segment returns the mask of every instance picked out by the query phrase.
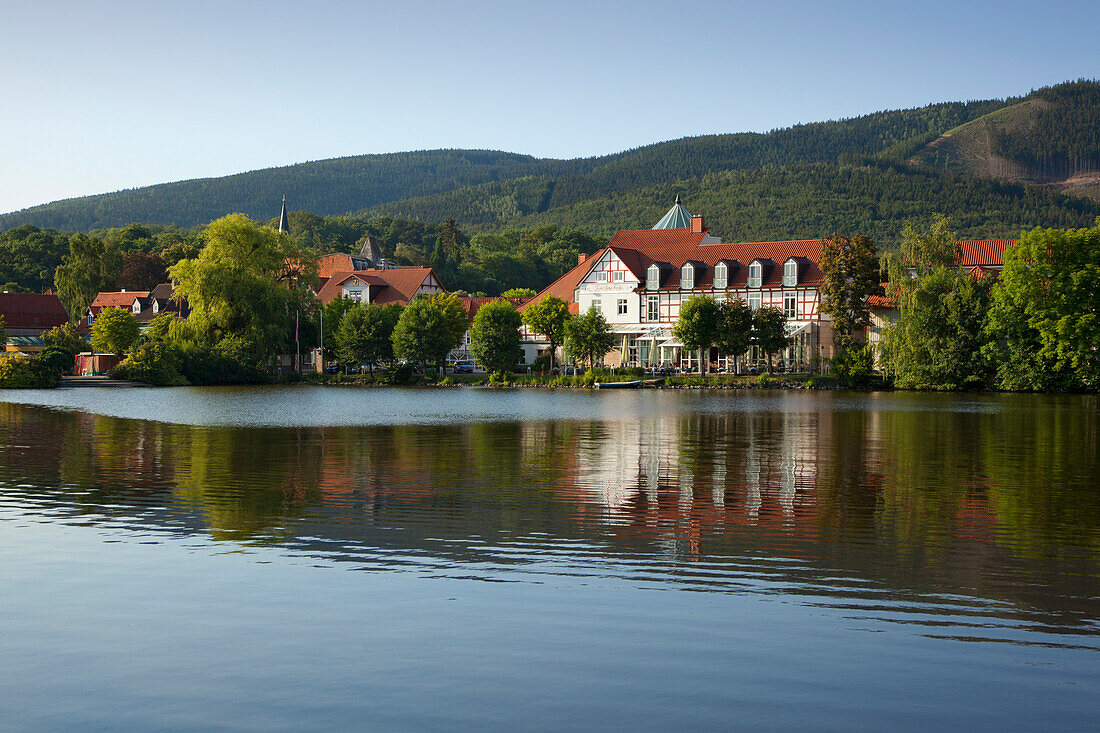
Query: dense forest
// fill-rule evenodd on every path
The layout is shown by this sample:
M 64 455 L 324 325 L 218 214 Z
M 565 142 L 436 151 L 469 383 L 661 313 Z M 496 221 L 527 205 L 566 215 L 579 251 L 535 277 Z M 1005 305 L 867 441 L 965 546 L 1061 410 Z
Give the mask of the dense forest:
M 618 229 L 652 227 L 679 194 L 690 211 L 704 214 L 713 233 L 727 241 L 763 241 L 820 236 L 834 231 L 865 233 L 887 247 L 896 241 L 906 220 L 929 221 L 933 212 L 949 215 L 962 236 L 969 238 L 1017 237 L 1020 231 L 1038 224 L 1069 228 L 1089 226 L 1100 213 L 1100 203 L 1068 196 L 1043 188 L 946 171 L 925 169 L 869 158 L 840 165 L 820 163 L 714 173 L 695 179 L 644 187 L 543 211 L 528 207 L 537 181 L 530 179 L 482 186 L 376 208 L 364 216 L 384 214 L 419 219 L 450 216 L 476 230 L 489 231 L 506 225 L 525 227 L 548 224 L 581 229 L 606 237 Z
M 639 187 L 703 176 L 718 171 L 807 162 L 835 162 L 839 156 L 870 156 L 919 137 L 933 136 L 1004 106 L 1010 99 L 936 104 L 917 109 L 885 111 L 845 120 L 805 124 L 766 133 L 741 133 L 693 137 L 650 145 L 610 155 L 572 160 L 539 159 L 524 155 L 494 151 L 442 150 L 347 157 L 255 171 L 219 178 L 189 180 L 60 201 L 0 215 L 0 230 L 26 223 L 74 231 L 124 225 L 134 221 L 195 227 L 233 210 L 260 219 L 272 215 L 284 193 L 295 206 L 323 215 L 360 212 L 383 204 L 481 185 L 531 177 L 543 183 L 524 192 L 531 198 L 517 211 L 546 210 Z

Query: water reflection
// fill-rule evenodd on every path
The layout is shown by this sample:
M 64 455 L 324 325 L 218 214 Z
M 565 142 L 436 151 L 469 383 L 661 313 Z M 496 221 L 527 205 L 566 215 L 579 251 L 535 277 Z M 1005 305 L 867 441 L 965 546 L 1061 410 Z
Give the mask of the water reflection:
M 191 426 L 0 403 L 0 520 L 82 521 L 117 531 L 198 534 L 244 546 L 267 545 L 356 568 L 399 570 L 496 580 L 533 580 L 557 574 L 625 577 L 642 584 L 717 592 L 773 593 L 852 610 L 853 617 L 917 624 L 930 634 L 1056 645 L 1049 633 L 1078 635 L 1072 644 L 1094 647 L 1100 608 L 1100 498 L 1094 477 L 1100 469 L 1095 398 L 1011 397 L 962 409 L 944 396 L 840 397 L 831 395 L 780 397 L 767 409 L 717 409 L 689 394 L 675 410 L 635 409 L 608 419 L 493 421 L 459 424 L 286 427 Z

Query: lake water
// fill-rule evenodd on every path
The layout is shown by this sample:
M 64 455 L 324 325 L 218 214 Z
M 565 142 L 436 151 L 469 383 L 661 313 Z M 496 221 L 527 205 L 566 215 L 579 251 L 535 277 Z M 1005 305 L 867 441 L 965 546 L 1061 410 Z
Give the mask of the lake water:
M 810 729 L 1097 729 L 1100 725 L 1100 409 L 1096 396 L 954 395 L 892 393 L 394 389 L 283 388 L 81 389 L 0 393 L 0 729 L 293 730 Z

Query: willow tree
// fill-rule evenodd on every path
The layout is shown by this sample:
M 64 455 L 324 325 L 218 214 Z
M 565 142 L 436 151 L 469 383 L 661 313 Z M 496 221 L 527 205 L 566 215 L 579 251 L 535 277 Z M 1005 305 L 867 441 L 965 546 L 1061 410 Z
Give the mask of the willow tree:
M 210 223 L 203 233 L 205 245 L 196 258 L 182 260 L 170 268 L 169 273 L 176 282 L 176 293 L 187 301 L 191 309 L 186 330 L 197 344 L 213 346 L 230 337 L 247 347 L 259 360 L 266 360 L 278 353 L 292 350 L 301 320 L 311 315 L 317 306 L 310 286 L 315 272 L 315 262 L 288 238 L 270 227 L 260 225 L 241 214 L 231 214 Z

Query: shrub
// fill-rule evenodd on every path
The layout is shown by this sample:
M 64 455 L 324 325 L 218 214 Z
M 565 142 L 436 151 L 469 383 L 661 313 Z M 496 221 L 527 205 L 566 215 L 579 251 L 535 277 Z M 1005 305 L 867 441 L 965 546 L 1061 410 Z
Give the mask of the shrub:
M 180 386 L 188 384 L 188 380 L 180 372 L 181 356 L 177 349 L 161 341 L 149 341 L 131 350 L 129 357 L 111 370 L 110 374 L 112 378 L 138 382 L 158 386 Z
M 858 345 L 844 351 L 834 358 L 832 365 L 833 375 L 843 384 L 848 387 L 855 387 L 865 384 L 871 376 L 873 369 L 873 354 L 872 347 L 868 344 Z
M 0 356 L 0 388 L 17 389 L 43 388 L 56 386 L 59 382 L 60 372 L 53 369 L 49 363 L 20 356 Z
M 59 375 L 63 373 L 73 371 L 75 354 L 70 354 L 67 350 L 53 346 L 49 346 L 37 355 L 37 361 L 42 367 L 54 371 Z

